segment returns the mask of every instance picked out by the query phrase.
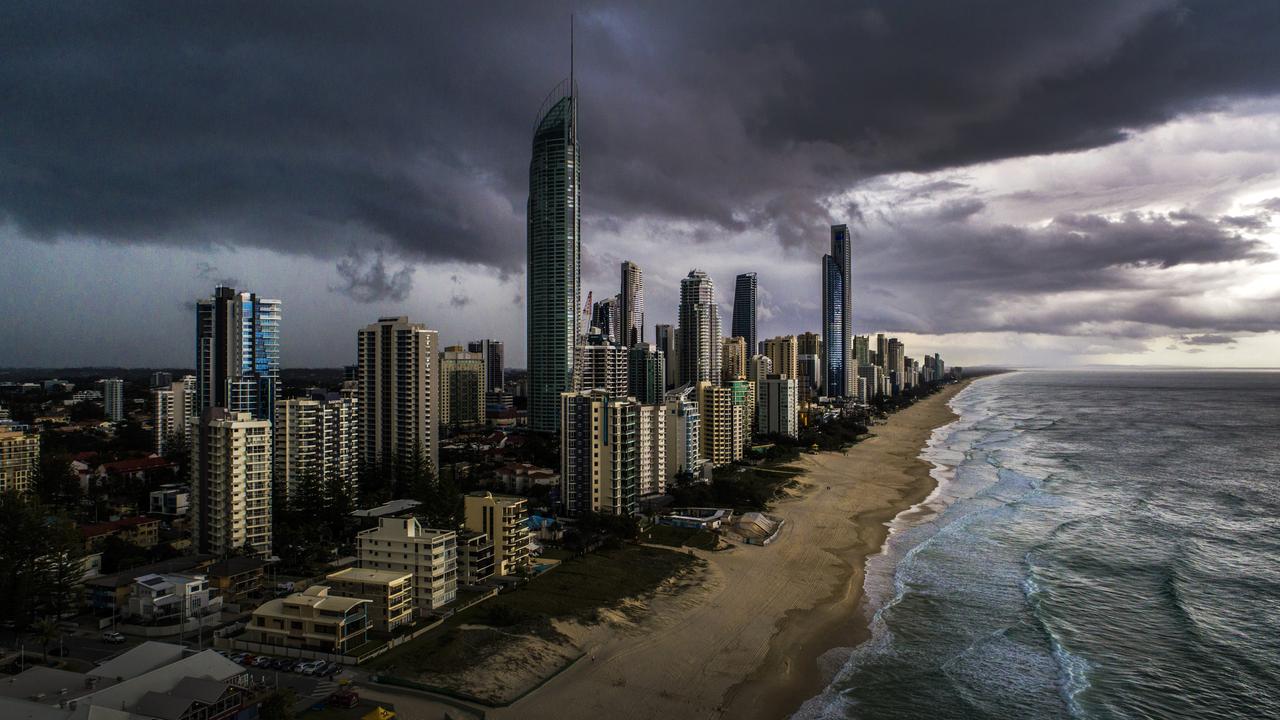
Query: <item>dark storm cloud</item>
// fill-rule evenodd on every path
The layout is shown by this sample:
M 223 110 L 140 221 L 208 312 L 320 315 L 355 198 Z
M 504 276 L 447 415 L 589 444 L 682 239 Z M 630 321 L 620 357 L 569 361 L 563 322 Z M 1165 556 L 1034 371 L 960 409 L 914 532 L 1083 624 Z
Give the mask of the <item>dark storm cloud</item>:
M 337 262 L 336 269 L 345 284 L 331 287 L 331 291 L 340 292 L 360 302 L 370 303 L 388 300 L 402 301 L 407 297 L 412 285 L 414 268 L 408 265 L 389 271 L 386 265 L 384 252 L 380 250 L 370 253 L 354 250 Z

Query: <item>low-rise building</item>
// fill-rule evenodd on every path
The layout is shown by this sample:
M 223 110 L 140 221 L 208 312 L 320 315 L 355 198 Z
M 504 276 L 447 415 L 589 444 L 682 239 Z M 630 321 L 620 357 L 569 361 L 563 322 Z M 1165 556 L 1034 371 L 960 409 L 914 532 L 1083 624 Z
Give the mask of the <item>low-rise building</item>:
M 220 611 L 223 599 L 211 588 L 205 575 L 147 574 L 135 578 L 131 594 L 128 599 L 128 614 L 148 621 L 162 623 L 202 617 Z
M 163 485 L 149 493 L 149 514 L 164 517 L 172 521 L 186 516 L 190 508 L 190 490 L 188 485 L 176 483 Z
M 204 570 L 212 587 L 228 602 L 241 602 L 253 594 L 261 591 L 264 585 L 266 561 L 258 558 L 242 557 L 232 557 L 213 564 Z
M 560 475 L 553 469 L 538 467 L 528 463 L 509 463 L 498 468 L 495 474 L 495 483 L 505 492 L 524 494 L 536 486 L 556 487 L 560 482 Z
M 530 563 L 529 548 L 529 531 L 524 522 L 527 517 L 527 500 L 523 498 L 497 495 L 485 492 L 477 492 L 465 495 L 465 525 L 468 530 L 485 534 L 494 545 L 494 567 L 497 574 L 503 576 L 517 574 L 527 569 Z
M 415 616 L 413 598 L 413 574 L 409 572 L 382 570 L 367 568 L 346 568 L 326 576 L 326 583 L 336 595 L 366 599 L 371 602 L 365 609 L 372 630 L 383 633 L 391 633 L 402 627 L 412 624 Z
M 85 545 L 86 552 L 100 549 L 109 537 L 114 537 L 137 546 L 145 548 L 154 547 L 159 541 L 160 519 L 145 516 L 136 516 L 106 522 L 80 526 L 79 530 Z
M 339 596 L 331 593 L 329 586 L 313 585 L 304 591 L 268 601 L 253 611 L 251 620 L 245 631 L 245 640 L 266 645 L 327 653 L 346 654 L 366 643 L 369 624 L 366 608 L 371 603 L 367 599 Z
M 378 526 L 357 534 L 357 554 L 361 568 L 387 570 L 413 573 L 414 604 L 418 613 L 424 615 L 455 601 L 457 588 L 457 537 L 455 531 L 424 528 L 416 517 L 380 517 Z
M 464 530 L 458 534 L 459 564 L 459 583 L 464 586 L 471 587 L 484 584 L 494 576 L 494 544 L 485 533 Z

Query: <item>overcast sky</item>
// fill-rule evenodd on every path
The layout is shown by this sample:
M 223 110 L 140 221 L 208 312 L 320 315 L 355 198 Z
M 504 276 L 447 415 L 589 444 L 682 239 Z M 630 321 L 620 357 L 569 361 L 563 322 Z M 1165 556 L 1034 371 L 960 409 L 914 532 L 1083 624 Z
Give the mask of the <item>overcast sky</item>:
M 735 273 L 759 273 L 761 337 L 819 329 L 820 262 L 832 223 L 848 222 L 854 234 L 854 327 L 904 337 L 910 354 L 940 352 L 954 364 L 1057 365 L 1111 363 L 1275 367 L 1280 352 L 1280 5 L 1274 2 L 952 2 L 737 2 L 720 3 L 375 3 L 23 3 L 6 8 L 0 40 L 0 365 L 193 366 L 194 301 L 221 282 L 283 300 L 282 350 L 286 367 L 354 363 L 356 329 L 384 314 L 406 314 L 441 331 L 445 344 L 488 336 L 507 341 L 509 365 L 524 365 L 525 201 L 532 126 L 544 97 L 569 71 L 569 15 L 575 12 L 583 174 L 583 283 L 599 297 L 617 292 L 620 261 L 632 259 L 645 270 L 647 324 L 675 321 L 678 280 L 695 266 L 712 274 L 727 325 Z

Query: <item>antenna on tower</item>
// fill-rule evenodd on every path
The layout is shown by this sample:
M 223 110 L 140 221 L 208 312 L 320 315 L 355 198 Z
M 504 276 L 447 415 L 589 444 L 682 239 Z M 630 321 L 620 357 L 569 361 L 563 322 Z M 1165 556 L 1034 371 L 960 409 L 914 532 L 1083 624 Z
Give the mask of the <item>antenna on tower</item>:
M 569 93 L 570 97 L 576 97 L 576 88 L 574 82 L 574 15 L 571 13 L 570 42 L 571 65 L 570 70 L 570 89 Z

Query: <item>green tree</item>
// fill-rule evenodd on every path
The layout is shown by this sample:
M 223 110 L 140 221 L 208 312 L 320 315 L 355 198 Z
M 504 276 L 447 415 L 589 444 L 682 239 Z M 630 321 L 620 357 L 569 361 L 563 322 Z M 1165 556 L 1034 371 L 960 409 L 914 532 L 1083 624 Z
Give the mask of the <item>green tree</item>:
M 57 620 L 52 617 L 46 617 L 36 623 L 34 627 L 35 639 L 40 642 L 42 648 L 43 662 L 48 665 L 48 651 L 50 644 L 57 640 L 59 635 L 59 631 Z

